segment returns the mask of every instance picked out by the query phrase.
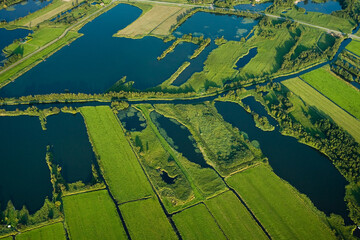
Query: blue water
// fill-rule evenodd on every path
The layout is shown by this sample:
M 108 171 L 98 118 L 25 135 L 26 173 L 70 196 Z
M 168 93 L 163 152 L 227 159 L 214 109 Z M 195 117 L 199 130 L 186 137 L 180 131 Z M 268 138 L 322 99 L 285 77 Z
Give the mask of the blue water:
M 302 1 L 297 4 L 298 7 L 305 8 L 306 11 L 313 12 L 318 12 L 326 14 L 330 14 L 335 11 L 341 10 L 342 9 L 340 3 L 337 1 L 331 0 L 324 3 L 317 3 L 310 0 L 311 1 L 305 0 L 307 1 Z
M 0 62 L 4 60 L 5 58 L 5 54 L 1 51 L 7 46 L 14 42 L 13 41 L 17 39 L 21 39 L 27 36 L 27 35 L 32 32 L 30 30 L 22 29 L 9 30 L 2 28 L 0 28 L 0 49 L 1 53 L 0 58 Z
M 173 43 L 165 43 L 160 39 L 152 37 L 147 37 L 140 39 L 114 38 L 112 35 L 132 22 L 142 13 L 139 9 L 131 5 L 120 4 L 85 26 L 81 31 L 85 35 L 69 46 L 65 47 L 43 62 L 0 90 L 0 97 L 13 97 L 27 95 L 70 92 L 101 93 L 107 91 L 112 85 L 125 76 L 127 81 L 134 82 L 133 88 L 142 90 L 157 86 L 171 76 L 193 53 L 198 46 L 191 43 L 183 43 L 176 47 L 174 51 L 158 62 L 157 57 Z M 222 36 L 229 40 L 236 40 L 246 35 L 258 22 L 240 17 L 199 12 L 194 15 L 179 28 L 180 33 L 193 33 L 197 35 L 203 34 L 207 37 L 215 38 Z M 209 50 L 205 51 L 201 56 L 199 64 L 194 67 L 190 65 L 189 70 L 184 73 L 186 77 L 179 77 L 184 81 L 196 71 L 201 71 Z M 195 59 L 189 62 L 199 61 Z
M 10 22 L 20 18 L 26 16 L 30 13 L 32 13 L 46 6 L 52 2 L 52 0 L 47 1 L 33 0 L 29 0 L 10 6 L 9 8 L 3 9 L 0 10 L 0 21 L 6 20 L 4 21 L 9 22 Z
M 273 4 L 272 2 L 265 2 L 267 3 L 255 4 L 240 4 L 233 7 L 236 9 L 241 10 L 258 11 L 265 11 L 266 9 L 267 8 Z
M 216 102 L 215 106 L 224 119 L 238 129 L 247 133 L 249 137 L 250 141 L 257 140 L 260 144 L 260 148 L 268 159 L 271 166 L 277 175 L 287 181 L 301 192 L 307 195 L 318 209 L 328 214 L 333 213 L 341 215 L 345 220 L 346 224 L 350 222 L 347 207 L 344 200 L 345 194 L 345 186 L 348 184 L 346 180 L 335 167 L 327 157 L 316 150 L 306 145 L 299 143 L 295 138 L 281 135 L 277 127 L 275 131 L 267 132 L 263 131 L 256 127 L 252 116 L 248 113 L 239 105 L 235 103 L 225 102 Z M 249 104 L 250 108 L 255 109 L 253 105 Z M 266 114 L 265 115 L 268 119 L 272 118 Z
M 59 165 L 62 168 L 61 173 L 65 180 L 69 183 L 75 182 L 80 180 L 86 183 L 90 182 L 92 178 L 92 173 L 91 164 L 95 157 L 90 143 L 87 134 L 84 121 L 80 114 L 74 115 L 61 113 L 47 118 L 46 131 L 42 130 L 40 122 L 38 117 L 23 116 L 13 117 L 0 117 L 0 149 L 1 153 L 0 164 L 0 203 L 1 209 L 5 208 L 8 201 L 11 200 L 17 209 L 21 209 L 24 204 L 31 213 L 41 208 L 46 197 L 51 199 L 53 190 L 50 178 L 50 172 L 45 159 L 48 144 L 53 154 L 54 163 Z
M 250 49 L 248 53 L 244 56 L 239 59 L 236 64 L 236 68 L 234 69 L 238 69 L 237 70 L 242 68 L 251 61 L 252 58 L 256 56 L 258 52 L 257 49 L 258 48 L 253 48 L 251 49 Z

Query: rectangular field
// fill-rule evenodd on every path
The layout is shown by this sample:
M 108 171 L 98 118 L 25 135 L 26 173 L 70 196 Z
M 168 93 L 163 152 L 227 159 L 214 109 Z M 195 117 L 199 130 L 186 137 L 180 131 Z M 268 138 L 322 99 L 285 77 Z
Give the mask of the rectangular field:
M 108 194 L 107 190 L 96 191 L 63 197 L 65 218 L 69 231 L 70 238 L 78 240 L 81 239 L 127 239 L 124 229 L 119 216 L 118 215 L 114 203 Z
M 252 239 L 257 240 L 264 239 L 268 239 L 267 237 L 260 227 L 255 221 L 245 207 L 236 196 L 232 191 L 228 191 L 205 202 L 208 208 L 220 226 L 223 230 L 228 239 Z
M 172 227 L 162 209 L 157 199 L 150 198 L 148 199 L 142 200 L 126 203 L 120 205 L 120 210 L 123 216 L 130 235 L 132 239 L 177 239 L 177 237 Z
M 319 110 L 323 112 L 329 116 L 335 122 L 341 127 L 354 137 L 360 143 L 360 122 L 335 104 L 325 97 L 299 78 L 295 78 L 282 82 L 286 87 L 297 95 L 310 106 L 315 106 Z
M 58 222 L 60 223 L 57 223 L 39 228 L 16 235 L 16 239 L 19 240 L 35 240 L 33 239 L 40 240 L 46 240 L 50 239 L 55 240 L 66 240 L 64 227 L 62 222 Z
M 359 105 L 360 97 L 360 91 L 349 85 L 343 80 L 337 77 L 324 68 L 322 68 L 312 71 L 301 76 L 304 80 L 321 93 L 354 116 L 358 119 L 360 119 L 360 103 Z
M 350 41 L 352 42 L 345 48 L 352 52 L 358 56 L 360 56 L 360 41 L 354 40 Z
M 335 239 L 335 237 L 329 228 L 302 197 L 287 183 L 274 174 L 271 169 L 263 165 L 258 166 L 233 175 L 227 179 L 228 184 L 236 190 L 246 203 L 273 239 L 325 239 L 323 240 Z
M 226 239 L 226 237 L 204 204 L 199 204 L 174 215 L 173 219 L 183 239 L 205 239 L 209 240 L 212 239 L 217 240 Z
M 112 111 L 109 106 L 100 106 L 98 107 L 85 107 L 81 108 L 81 112 L 84 117 L 88 132 L 95 151 L 98 156 L 99 164 L 105 179 L 108 184 L 111 191 L 118 203 L 134 200 L 153 195 L 152 189 L 140 165 L 136 156 L 127 140 L 121 127 L 119 121 Z
M 125 28 L 121 30 L 117 33 L 117 36 L 124 37 L 134 37 L 132 38 L 141 37 L 147 35 L 153 32 L 154 34 L 161 35 L 168 35 L 172 25 L 176 24 L 177 20 L 177 17 L 185 11 L 185 9 L 181 7 L 170 6 L 160 5 L 153 5 L 153 7 L 134 22 Z

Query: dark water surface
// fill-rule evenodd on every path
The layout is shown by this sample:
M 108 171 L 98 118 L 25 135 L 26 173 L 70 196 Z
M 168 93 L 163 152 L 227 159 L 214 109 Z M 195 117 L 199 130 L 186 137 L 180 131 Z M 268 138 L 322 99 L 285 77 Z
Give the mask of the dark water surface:
M 238 129 L 247 133 L 250 140 L 256 140 L 260 143 L 260 147 L 269 160 L 270 164 L 277 175 L 287 181 L 301 192 L 307 195 L 318 209 L 325 212 L 326 214 L 335 213 L 341 215 L 345 220 L 349 224 L 348 211 L 344 200 L 345 192 L 345 186 L 347 182 L 326 156 L 314 149 L 306 145 L 300 143 L 294 138 L 281 135 L 278 131 L 266 132 L 256 128 L 252 116 L 245 111 L 241 106 L 235 103 L 225 102 L 216 102 L 215 106 L 224 119 Z
M 238 69 L 242 68 L 247 64 L 249 63 L 252 58 L 256 56 L 258 52 L 257 49 L 258 48 L 254 48 L 250 49 L 248 53 L 244 56 L 239 59 L 236 64 L 236 69 Z
M 337 1 L 331 0 L 324 3 L 317 3 L 310 0 L 311 1 L 305 0 L 307 1 L 302 1 L 296 4 L 299 7 L 303 8 L 307 11 L 312 12 L 318 12 L 326 14 L 330 14 L 335 11 L 342 10 L 342 8 L 339 2 Z
M 30 30 L 22 29 L 8 30 L 4 28 L 0 28 L 0 62 L 4 60 L 5 59 L 5 55 L 2 50 L 7 46 L 11 44 L 14 40 L 19 39 L 25 38 L 31 32 Z
M 36 211 L 41 208 L 47 196 L 50 200 L 52 196 L 52 186 L 50 180 L 50 171 L 46 163 L 46 149 L 47 145 L 51 145 L 54 160 L 62 169 L 61 173 L 65 180 L 69 183 L 75 182 L 80 180 L 86 183 L 90 181 L 92 172 L 91 166 L 94 156 L 87 134 L 83 119 L 80 114 L 74 115 L 61 113 L 47 118 L 47 130 L 43 131 L 38 117 L 23 116 L 11 117 L 0 117 L 0 151 L 2 155 L 0 159 L 0 203 L 2 211 L 6 206 L 8 201 L 11 200 L 16 208 L 20 210 L 24 204 L 32 214 Z
M 141 131 L 146 128 L 146 123 L 145 119 L 141 113 L 141 112 L 136 109 L 132 107 L 129 107 L 129 108 L 125 110 L 119 111 L 118 116 L 119 119 L 124 127 L 127 131 Z
M 34 0 L 27 0 L 29 1 L 24 1 L 13 5 L 5 9 L 1 9 L 0 12 L 0 21 L 4 20 L 8 22 L 13 21 L 22 17 L 26 16 L 30 13 L 32 13 L 46 6 L 52 2 L 52 0 L 48 1 Z
M 190 61 L 191 65 L 181 74 L 174 85 L 180 85 L 190 77 L 194 72 L 202 70 L 204 62 L 211 50 L 215 48 L 215 44 L 208 46 L 198 58 L 191 60 L 189 58 L 198 46 L 191 43 L 185 43 L 178 46 L 162 60 L 158 61 L 157 57 L 173 43 L 165 43 L 160 39 L 152 37 L 146 37 L 142 39 L 113 38 L 112 35 L 132 22 L 141 14 L 141 10 L 133 6 L 120 4 L 111 10 L 103 14 L 80 30 L 85 35 L 74 42 L 69 46 L 65 47 L 43 62 L 0 90 L 0 96 L 5 97 L 40 94 L 69 92 L 100 93 L 107 91 L 112 85 L 125 76 L 128 81 L 133 81 L 136 89 L 147 89 L 158 85 L 167 79 L 186 61 Z M 228 40 L 238 40 L 242 37 L 247 35 L 252 28 L 258 23 L 254 20 L 240 17 L 199 12 L 186 21 L 175 34 L 179 36 L 185 33 L 193 33 L 194 37 L 202 34 L 213 39 L 223 36 Z
M 266 11 L 264 10 L 273 4 L 272 2 L 265 2 L 267 3 L 255 4 L 240 4 L 233 7 L 236 9 L 241 10 L 258 11 Z
M 164 138 L 168 137 L 172 139 L 173 143 L 174 144 L 170 143 L 174 148 L 190 161 L 199 165 L 204 168 L 209 167 L 209 166 L 204 159 L 200 151 L 195 147 L 196 145 L 195 141 L 190 139 L 191 134 L 190 131 L 179 123 L 174 123 L 177 121 L 173 119 L 171 120 L 153 111 L 150 115 L 151 115 L 152 119 L 156 118 L 156 124 L 161 128 L 165 130 L 166 134 L 162 131 L 160 131 Z

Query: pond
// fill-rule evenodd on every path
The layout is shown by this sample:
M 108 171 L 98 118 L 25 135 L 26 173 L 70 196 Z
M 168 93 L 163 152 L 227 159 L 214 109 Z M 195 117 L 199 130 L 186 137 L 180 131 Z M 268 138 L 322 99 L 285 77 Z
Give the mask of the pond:
M 258 52 L 257 49 L 258 48 L 251 48 L 248 53 L 239 59 L 236 64 L 236 68 L 234 68 L 238 70 L 242 68 L 251 61 L 252 58 L 256 56 Z
M 86 25 L 80 31 L 85 35 L 68 46 L 64 47 L 49 58 L 0 90 L 0 97 L 13 97 L 27 95 L 70 92 L 99 93 L 107 91 L 115 83 L 126 76 L 127 82 L 134 82 L 133 88 L 142 90 L 157 86 L 168 78 L 186 61 L 190 61 L 190 67 L 182 73 L 185 77 L 181 76 L 176 84 L 181 84 L 196 71 L 202 71 L 203 63 L 209 53 L 216 45 L 208 46 L 198 58 L 191 60 L 189 58 L 198 46 L 191 43 L 185 43 L 178 46 L 162 60 L 158 61 L 157 57 L 173 43 L 171 42 L 164 43 L 160 38 L 148 37 L 140 39 L 130 39 L 113 37 L 114 33 L 125 27 L 133 21 L 141 14 L 141 10 L 131 5 L 120 4 Z M 239 40 L 242 36 L 246 36 L 258 22 L 254 20 L 240 17 L 199 12 L 194 15 L 179 28 L 178 36 L 185 33 L 193 33 L 198 36 L 202 31 L 204 36 L 214 38 L 223 36 L 229 40 Z
M 272 2 L 264 2 L 266 3 L 254 4 L 241 4 L 234 6 L 235 9 L 240 10 L 258 11 L 265 11 L 266 9 L 267 8 L 273 4 Z
M 162 136 L 168 141 L 170 145 L 190 161 L 199 165 L 203 168 L 210 167 L 206 162 L 196 144 L 195 140 L 189 138 L 192 136 L 189 130 L 185 127 L 173 119 L 169 119 L 161 115 L 154 111 L 150 115 L 152 119 L 157 126 Z
M 69 183 L 75 182 L 80 180 L 87 183 L 92 179 L 92 171 L 91 164 L 94 160 L 95 156 L 92 150 L 87 134 L 83 119 L 80 114 L 61 114 L 47 117 L 47 131 L 42 130 L 40 122 L 38 117 L 23 116 L 11 117 L 0 117 L 0 149 L 2 156 L 0 159 L 0 205 L 2 211 L 6 206 L 8 201 L 11 200 L 17 209 L 21 209 L 24 204 L 31 214 L 41 208 L 46 197 L 51 199 L 53 190 L 50 178 L 50 172 L 45 159 L 46 155 L 46 148 L 49 144 L 52 148 L 54 160 L 62 169 L 61 173 L 65 180 Z
M 141 131 L 146 128 L 146 123 L 145 119 L 141 113 L 141 112 L 136 109 L 132 107 L 129 107 L 129 108 L 125 110 L 119 111 L 118 116 L 119 119 L 124 127 L 127 131 Z
M 30 30 L 22 29 L 8 30 L 4 28 L 0 28 L 0 40 L 1 38 L 0 45 L 0 53 L 1 51 L 0 58 L 0 62 L 1 62 L 6 59 L 6 57 L 4 53 L 2 51 L 5 47 L 11 44 L 14 40 L 19 39 L 25 38 L 31 32 Z
M 335 11 L 342 10 L 342 8 L 339 2 L 337 1 L 332 0 L 324 2 L 325 3 L 318 3 L 310 0 L 304 0 L 306 1 L 301 1 L 296 4 L 296 6 L 303 8 L 307 11 L 312 12 L 318 12 L 326 14 L 330 14 Z
M 37 0 L 27 0 L 29 1 L 24 1 L 10 6 L 10 7 L 3 9 L 0 10 L 0 21 L 6 20 L 4 21 L 9 22 L 10 22 L 15 20 L 26 16 L 30 13 L 32 13 L 48 5 L 53 1 L 51 0 L 47 1 Z
M 255 127 L 254 121 L 251 115 L 244 110 L 241 106 L 235 103 L 225 102 L 216 102 L 215 106 L 219 113 L 223 116 L 224 120 L 248 134 L 250 140 L 256 140 L 260 143 L 260 147 L 264 154 L 268 157 L 270 165 L 278 176 L 287 181 L 302 193 L 307 195 L 318 209 L 328 214 L 333 213 L 340 215 L 344 218 L 346 223 L 350 222 L 346 205 L 344 201 L 345 189 L 347 182 L 344 178 L 327 157 L 316 150 L 306 145 L 300 143 L 294 138 L 281 135 L 279 131 L 265 132 Z M 272 117 L 266 115 L 269 119 Z

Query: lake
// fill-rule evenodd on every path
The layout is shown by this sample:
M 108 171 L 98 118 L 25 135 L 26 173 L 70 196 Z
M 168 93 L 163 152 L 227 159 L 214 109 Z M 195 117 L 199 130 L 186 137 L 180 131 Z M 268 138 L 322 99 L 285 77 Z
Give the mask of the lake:
M 277 175 L 291 184 L 300 192 L 307 195 L 318 209 L 328 214 L 333 213 L 340 215 L 344 218 L 346 223 L 350 222 L 346 205 L 344 199 L 347 182 L 327 157 L 316 150 L 306 145 L 299 143 L 295 138 L 281 135 L 278 130 L 267 132 L 263 131 L 256 127 L 252 116 L 248 113 L 238 104 L 229 102 L 216 102 L 215 106 L 219 113 L 223 116 L 224 120 L 248 134 L 250 141 L 257 140 L 260 144 L 260 148 L 268 159 L 271 166 Z M 251 109 L 256 109 L 249 104 Z M 271 119 L 267 114 L 265 116 Z
M 307 11 L 312 12 L 318 12 L 326 14 L 331 14 L 332 12 L 342 10 L 342 8 L 339 2 L 337 1 L 331 0 L 323 3 L 319 3 L 312 1 L 304 0 L 306 1 L 302 1 L 296 4 L 296 6 L 303 8 Z
M 254 4 L 240 4 L 233 7 L 238 10 L 242 10 L 257 11 L 255 12 L 261 11 L 265 11 L 266 9 L 267 8 L 273 4 L 272 2 L 264 2 L 266 3 Z
M 42 207 L 46 196 L 51 200 L 53 188 L 50 179 L 50 172 L 45 160 L 46 154 L 46 146 L 51 145 L 54 159 L 54 163 L 59 164 L 62 169 L 61 173 L 65 180 L 69 183 L 75 182 L 80 180 L 86 183 L 90 182 L 92 178 L 92 174 L 91 163 L 96 159 L 89 141 L 83 119 L 79 113 L 75 115 L 71 114 L 60 113 L 60 114 L 47 117 L 47 130 L 43 131 L 38 117 L 23 116 L 11 117 L 0 117 L 0 149 L 2 156 L 0 159 L 0 203 L 2 211 L 6 206 L 8 201 L 11 200 L 16 208 L 20 210 L 24 204 L 32 214 Z
M 0 58 L 0 62 L 1 62 L 6 59 L 6 57 L 4 53 L 2 51 L 5 47 L 11 44 L 14 40 L 19 39 L 25 38 L 31 32 L 30 30 L 22 29 L 8 30 L 4 28 L 0 28 L 0 40 L 1 38 L 0 45 L 0 53 L 1 51 Z
M 180 76 L 180 80 L 176 81 L 176 85 L 180 85 L 190 77 L 194 72 L 202 70 L 204 61 L 209 53 L 216 45 L 208 46 L 198 58 L 191 60 L 189 58 L 198 46 L 191 43 L 185 43 L 178 46 L 162 60 L 158 61 L 157 57 L 173 43 L 171 42 L 164 43 L 161 39 L 153 37 L 145 37 L 141 39 L 132 39 L 112 37 L 116 32 L 131 23 L 141 14 L 141 10 L 131 5 L 120 4 L 111 10 L 103 14 L 83 27 L 80 31 L 84 36 L 55 53 L 49 58 L 0 90 L 0 97 L 13 97 L 25 95 L 71 92 L 100 93 L 107 91 L 112 85 L 125 76 L 128 82 L 134 81 L 134 88 L 142 90 L 157 86 L 167 79 L 186 61 L 190 61 L 190 65 Z M 256 20 L 226 15 L 218 15 L 210 13 L 198 12 L 185 22 L 174 34 L 180 36 L 186 32 L 213 38 L 223 36 L 229 40 L 237 40 L 246 35 L 257 24 Z
M 32 13 L 48 5 L 53 1 L 51 0 L 47 1 L 35 0 L 27 0 L 29 1 L 24 1 L 10 6 L 10 7 L 3 9 L 0 10 L 0 21 L 6 20 L 4 21 L 9 22 L 10 22 L 15 20 L 26 16 L 30 13 Z

